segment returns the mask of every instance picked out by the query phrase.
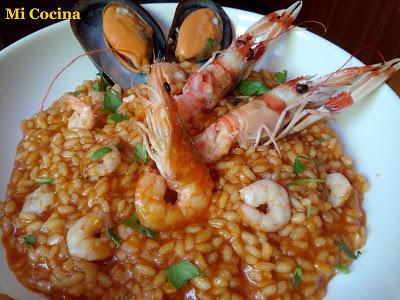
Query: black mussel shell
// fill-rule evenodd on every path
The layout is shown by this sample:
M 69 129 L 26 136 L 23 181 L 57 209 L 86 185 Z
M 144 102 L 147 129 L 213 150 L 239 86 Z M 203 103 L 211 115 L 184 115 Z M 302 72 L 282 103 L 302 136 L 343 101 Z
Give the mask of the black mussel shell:
M 115 1 L 109 0 L 81 0 L 75 4 L 74 9 L 80 12 L 81 20 L 71 20 L 70 25 L 76 37 L 85 51 L 88 52 L 98 49 L 109 49 L 104 40 L 102 22 L 103 10 L 109 3 L 120 3 L 126 5 L 136 12 L 147 23 L 153 28 L 153 35 L 154 55 L 156 59 L 163 57 L 165 52 L 166 44 L 165 38 L 159 25 L 147 11 L 139 4 L 131 0 L 119 0 Z M 88 55 L 98 70 L 103 72 L 113 81 L 119 84 L 124 88 L 128 88 L 135 84 L 140 77 L 122 65 L 111 51 L 100 51 L 100 52 Z
M 205 8 L 209 8 L 213 10 L 220 18 L 222 22 L 223 26 L 223 31 L 221 43 L 221 50 L 229 47 L 232 41 L 233 36 L 232 27 L 231 23 L 229 18 L 223 9 L 220 5 L 210 0 L 181 0 L 178 5 L 172 23 L 167 40 L 166 61 L 177 61 L 175 55 L 175 51 L 177 43 L 178 34 L 176 29 L 180 27 L 187 16 L 193 12 L 198 9 Z

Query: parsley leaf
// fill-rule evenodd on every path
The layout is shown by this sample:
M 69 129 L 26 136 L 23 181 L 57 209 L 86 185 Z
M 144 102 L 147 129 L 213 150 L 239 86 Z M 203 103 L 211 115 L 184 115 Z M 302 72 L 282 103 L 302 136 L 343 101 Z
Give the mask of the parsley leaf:
M 316 179 L 312 178 L 310 179 L 300 179 L 292 181 L 291 181 L 287 184 L 288 186 L 293 185 L 299 185 L 308 183 L 312 182 L 321 183 L 325 183 L 326 180 L 324 179 Z
M 71 93 L 75 96 L 79 96 L 80 95 L 80 91 L 75 91 Z
M 301 162 L 299 157 L 296 157 L 294 163 L 292 170 L 292 173 L 297 174 L 303 172 L 305 169 L 304 165 Z
M 93 89 L 97 91 L 106 91 L 108 84 L 104 77 L 104 72 L 102 71 L 97 74 L 100 78 L 99 81 L 94 82 L 93 85 Z
M 265 94 L 268 90 L 268 89 L 262 81 L 245 80 L 241 81 L 240 81 L 236 88 L 239 93 L 245 96 L 260 95 L 261 95 Z
M 112 227 L 108 227 L 107 229 L 107 233 L 108 235 L 111 239 L 116 245 L 118 247 L 122 246 L 121 245 L 121 239 L 122 241 L 121 237 L 118 236 L 114 231 Z
M 133 158 L 135 161 L 139 163 L 143 161 L 144 162 L 148 159 L 148 155 L 146 150 L 142 143 L 137 143 L 135 146 Z
M 313 159 L 305 156 L 297 156 L 295 159 L 292 171 L 292 173 L 297 174 L 303 172 L 305 169 L 304 165 L 301 163 L 301 159 L 306 160 L 313 162 L 317 164 L 320 162 L 318 161 Z
M 207 49 L 208 51 L 212 51 L 214 48 L 217 42 L 214 38 L 208 38 L 206 42 L 207 42 Z
M 107 89 L 104 98 L 104 105 L 103 103 L 104 110 L 105 110 L 112 113 L 116 113 L 117 110 L 122 103 L 122 101 L 120 97 L 117 92 L 115 92 L 111 87 Z
M 143 234 L 152 239 L 156 239 L 157 237 L 157 233 L 154 231 L 142 225 L 140 225 L 139 228 L 139 232 Z
M 355 255 L 353 252 L 344 242 L 344 241 L 340 239 L 337 244 L 337 247 L 347 256 L 353 260 L 359 259 L 358 258 L 361 254 L 361 252 L 359 250 Z
M 52 183 L 56 180 L 53 178 L 49 178 L 37 177 L 39 178 L 34 178 L 34 182 L 39 183 Z
M 93 160 L 97 160 L 101 158 L 108 153 L 112 152 L 112 149 L 109 147 L 102 147 L 97 149 L 91 154 L 90 159 Z
M 337 264 L 339 265 L 335 266 L 335 269 L 338 271 L 343 273 L 344 274 L 349 274 L 350 271 L 349 270 L 347 265 L 341 264 Z
M 283 83 L 286 82 L 287 76 L 287 70 L 282 70 L 284 71 L 278 72 L 275 73 L 275 77 L 279 83 Z
M 206 274 L 202 272 L 201 272 L 195 265 L 186 260 L 182 260 L 181 262 L 174 264 L 170 266 L 166 269 L 167 278 L 169 283 L 178 289 L 183 287 L 187 282 L 189 280 L 197 276 L 203 276 Z
M 127 114 L 124 115 L 119 113 L 113 113 L 110 115 L 110 119 L 115 122 L 120 122 L 125 120 L 129 120 L 127 119 L 129 118 Z
M 293 286 L 297 289 L 299 285 L 302 278 L 302 271 L 300 267 L 296 267 L 294 271 L 291 276 L 292 276 L 292 280 Z
M 140 222 L 138 218 L 134 213 L 130 218 L 123 222 L 122 224 L 126 225 L 131 228 L 143 234 L 152 239 L 156 239 L 157 237 L 157 233 L 154 231 L 140 224 Z
M 34 234 L 30 234 L 28 235 L 27 235 L 23 237 L 24 243 L 31 246 L 35 246 L 36 242 L 36 236 Z
M 307 208 L 307 212 L 306 217 L 309 218 L 313 215 L 313 209 L 311 205 L 308 205 Z

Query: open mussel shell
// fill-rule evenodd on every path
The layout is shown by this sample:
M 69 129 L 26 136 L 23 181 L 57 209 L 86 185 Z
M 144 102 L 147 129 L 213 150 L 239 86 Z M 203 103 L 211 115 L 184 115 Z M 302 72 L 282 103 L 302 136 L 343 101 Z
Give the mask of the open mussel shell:
M 139 4 L 131 0 L 81 0 L 75 4 L 74 9 L 80 12 L 81 16 L 81 20 L 70 20 L 71 27 L 76 37 L 85 51 L 89 53 L 90 58 L 98 70 L 102 71 L 113 81 L 119 84 L 124 88 L 128 88 L 135 84 L 144 80 L 143 76 L 137 74 L 147 72 L 151 63 L 156 59 L 162 58 L 164 55 L 166 44 L 165 38 L 160 27 L 150 14 Z M 138 24 L 139 28 L 128 28 L 125 30 L 120 27 L 115 29 L 111 26 L 132 26 L 132 24 Z M 130 39 L 134 39 L 135 43 L 141 42 L 140 47 L 135 44 L 128 49 L 126 47 Z M 138 53 L 147 56 L 142 59 L 135 57 Z M 119 19 L 121 15 L 129 17 L 126 21 Z M 118 16 L 114 17 L 109 11 L 118 12 Z M 104 20 L 109 20 L 106 25 Z M 139 34 L 135 36 L 135 32 Z
M 210 0 L 181 0 L 178 5 L 172 23 L 167 40 L 166 59 L 168 61 L 182 61 L 182 57 L 177 57 L 177 49 L 179 36 L 182 25 L 187 17 L 193 17 L 195 12 L 197 12 L 202 9 L 209 9 L 214 13 L 218 21 L 221 32 L 220 39 L 220 49 L 225 49 L 229 47 L 232 41 L 233 36 L 231 23 L 227 15 L 220 5 Z M 208 52 L 208 57 L 206 57 L 199 55 L 190 60 L 196 62 L 207 59 L 212 54 Z M 191 34 L 191 42 L 194 43 L 194 39 L 199 36 L 195 34 Z M 195 20 L 192 24 L 196 27 L 197 24 Z M 209 47 L 210 45 L 206 43 L 206 47 Z M 214 17 L 213 21 L 215 21 Z M 219 47 L 219 40 L 218 45 Z

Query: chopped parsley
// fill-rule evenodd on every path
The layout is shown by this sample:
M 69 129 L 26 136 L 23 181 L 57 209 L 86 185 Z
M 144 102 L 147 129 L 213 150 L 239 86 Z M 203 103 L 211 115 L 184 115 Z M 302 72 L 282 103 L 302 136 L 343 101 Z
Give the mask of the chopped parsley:
M 118 236 L 114 231 L 112 227 L 108 227 L 107 229 L 107 233 L 108 235 L 111 239 L 116 245 L 118 247 L 122 246 L 121 245 L 121 239 L 122 241 L 121 237 Z
M 317 164 L 320 162 L 318 161 L 313 159 L 305 156 L 297 156 L 295 159 L 292 171 L 295 175 L 296 174 L 303 172 L 305 169 L 304 165 L 301 163 L 301 159 L 306 160 L 313 162 Z
M 152 239 L 156 239 L 157 237 L 157 233 L 154 231 L 140 224 L 140 222 L 138 218 L 134 213 L 130 218 L 123 222 L 122 224 L 126 225 L 131 228 L 143 234 Z
M 208 38 L 206 42 L 207 42 L 207 48 L 208 52 L 213 50 L 217 42 L 216 39 L 212 38 Z
M 127 114 L 124 115 L 119 113 L 113 113 L 110 115 L 110 119 L 115 122 L 122 122 L 120 121 L 128 120 L 129 118 Z
M 326 180 L 324 179 L 319 179 L 312 178 L 308 179 L 300 179 L 292 181 L 291 181 L 286 185 L 299 185 L 313 182 L 318 183 L 325 183 Z
M 313 215 L 313 209 L 311 205 L 308 205 L 307 208 L 307 212 L 306 217 L 309 218 Z
M 112 152 L 112 149 L 109 147 L 102 147 L 97 149 L 91 154 L 90 159 L 93 160 L 97 160 L 101 158 L 108 153 Z
M 296 267 L 293 273 L 292 274 L 292 280 L 293 286 L 297 289 L 299 285 L 302 278 L 302 271 L 300 267 Z
M 36 236 L 34 234 L 30 234 L 28 235 L 27 235 L 23 237 L 24 243 L 31 246 L 35 246 L 36 242 Z
M 39 178 L 34 178 L 34 182 L 39 183 L 45 184 L 48 183 L 52 183 L 56 180 L 54 178 L 50 178 L 38 177 Z
M 343 264 L 337 264 L 339 265 L 335 266 L 335 269 L 340 272 L 344 274 L 349 274 L 350 271 L 349 270 L 348 266 Z
M 104 110 L 105 110 L 112 113 L 116 113 L 117 110 L 122 103 L 122 101 L 120 97 L 116 91 L 115 91 L 110 87 L 111 88 L 107 88 L 104 98 L 104 105 L 103 103 Z
M 104 77 L 104 72 L 102 71 L 97 74 L 100 78 L 99 77 L 99 81 L 94 82 L 93 85 L 93 89 L 97 91 L 106 91 L 108 84 Z
M 280 83 L 282 83 L 286 82 L 287 76 L 287 70 L 284 70 L 280 72 L 276 72 L 275 75 L 276 80 Z
M 260 95 L 262 95 L 269 91 L 268 90 L 268 89 L 262 81 L 247 80 L 242 80 L 244 81 L 240 81 L 236 88 L 239 93 L 245 96 Z
M 303 172 L 305 169 L 304 165 L 301 162 L 300 157 L 296 157 L 294 163 L 292 170 L 292 173 L 297 174 Z
M 137 143 L 135 146 L 133 158 L 136 162 L 140 163 L 141 162 L 146 162 L 148 158 L 148 155 L 145 147 L 141 143 Z
M 169 283 L 178 289 L 183 287 L 187 282 L 189 280 L 197 276 L 204 276 L 205 274 L 206 273 L 200 271 L 195 265 L 186 260 L 182 260 L 181 262 L 174 264 L 170 266 L 166 269 L 167 278 Z
M 353 260 L 359 259 L 358 258 L 361 254 L 360 250 L 359 252 L 358 250 L 356 254 L 353 253 L 353 252 L 345 243 L 344 241 L 340 239 L 337 244 L 337 247 L 347 256 Z

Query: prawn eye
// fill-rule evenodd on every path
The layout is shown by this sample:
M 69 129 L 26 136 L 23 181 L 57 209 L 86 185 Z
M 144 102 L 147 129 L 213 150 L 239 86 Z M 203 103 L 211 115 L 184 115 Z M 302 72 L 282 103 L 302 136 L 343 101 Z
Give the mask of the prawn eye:
M 164 84 L 163 85 L 166 92 L 169 93 L 171 92 L 171 88 L 169 84 L 167 83 L 169 82 L 164 82 Z
M 308 91 L 308 86 L 309 85 L 305 84 L 298 83 L 296 86 L 296 91 L 301 94 L 302 94 Z
M 236 41 L 236 46 L 238 47 L 242 47 L 242 46 L 246 45 L 246 41 L 244 40 L 243 40 L 240 39 Z

